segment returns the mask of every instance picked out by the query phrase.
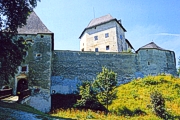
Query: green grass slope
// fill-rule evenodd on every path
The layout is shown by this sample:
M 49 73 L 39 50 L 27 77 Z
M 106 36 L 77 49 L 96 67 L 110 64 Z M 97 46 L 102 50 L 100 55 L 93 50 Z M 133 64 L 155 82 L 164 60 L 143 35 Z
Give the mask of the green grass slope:
M 143 118 L 144 119 L 160 119 L 154 115 L 152 111 L 150 100 L 150 95 L 153 91 L 157 91 L 160 92 L 165 100 L 165 103 L 166 111 L 173 116 L 180 116 L 180 80 L 179 78 L 175 78 L 170 75 L 160 75 L 158 76 L 148 76 L 142 79 L 136 79 L 129 83 L 121 85 L 117 88 L 117 99 L 113 101 L 113 103 L 109 106 L 109 110 L 114 112 L 120 115 L 126 115 L 134 113 L 141 113 L 141 115 L 139 115 L 131 117 L 133 119 Z
M 33 107 L 30 106 L 17 103 L 7 103 L 0 101 L 0 107 L 5 108 L 10 108 L 13 112 L 13 110 L 16 111 L 21 111 L 29 113 L 34 114 L 37 116 L 37 119 L 50 120 L 48 119 L 52 120 L 50 119 L 65 120 L 69 120 L 71 119 L 67 119 L 59 117 L 54 117 L 48 114 L 46 114 L 38 110 L 33 108 Z M 5 112 L 0 110 L 0 120 L 3 120 L 10 117 L 11 118 L 10 116 L 13 116 L 9 114 L 11 113 L 5 113 Z

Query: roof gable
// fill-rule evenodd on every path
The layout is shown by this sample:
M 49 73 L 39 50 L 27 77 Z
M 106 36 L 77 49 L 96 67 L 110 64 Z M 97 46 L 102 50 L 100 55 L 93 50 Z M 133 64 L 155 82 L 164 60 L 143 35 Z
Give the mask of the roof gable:
M 90 22 L 86 28 L 84 29 L 79 38 L 81 39 L 81 38 L 86 30 L 93 27 L 107 23 L 111 21 L 116 21 L 116 23 L 120 25 L 120 26 L 124 31 L 125 33 L 126 31 L 126 30 L 122 25 L 120 21 L 119 21 L 115 18 L 114 18 L 109 14 L 98 18 L 96 18 L 90 21 Z
M 139 48 L 136 52 L 137 52 L 141 49 L 152 49 L 163 50 L 167 50 L 160 47 L 153 42 L 150 43 L 145 45 Z
M 96 25 L 112 20 L 113 19 L 115 19 L 109 14 L 98 18 L 96 18 L 90 21 L 90 22 L 87 27 L 97 26 Z
M 148 44 L 146 44 L 146 45 L 141 47 L 140 49 L 145 48 L 153 48 L 161 50 L 166 50 L 158 46 L 153 42 L 152 42 Z
M 27 24 L 20 28 L 18 28 L 18 34 L 30 34 L 45 33 L 52 33 L 43 23 L 40 19 L 36 14 L 37 13 L 33 12 L 28 16 L 27 23 Z

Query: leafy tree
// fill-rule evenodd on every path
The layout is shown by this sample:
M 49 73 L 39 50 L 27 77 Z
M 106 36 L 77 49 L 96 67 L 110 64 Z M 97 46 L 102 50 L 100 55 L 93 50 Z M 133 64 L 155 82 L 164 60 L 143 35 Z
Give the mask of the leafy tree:
M 77 102 L 74 106 L 78 108 L 87 109 L 100 110 L 104 110 L 98 101 L 96 95 L 97 94 L 94 90 L 92 86 L 92 83 L 87 81 L 83 82 L 81 86 L 79 88 L 79 94 L 81 97 L 81 99 L 79 100 L 77 100 Z
M 113 90 L 116 88 L 117 81 L 116 78 L 116 73 L 114 73 L 111 69 L 111 71 L 104 67 L 102 68 L 102 72 L 99 73 L 93 83 L 91 83 L 87 81 L 83 83 L 82 84 L 79 88 L 79 94 L 81 97 L 81 99 L 76 102 L 75 107 L 83 108 L 87 109 L 102 110 L 106 110 L 106 115 L 108 112 L 108 105 L 111 104 L 112 100 L 116 98 L 116 91 Z M 104 104 L 106 107 L 106 108 L 103 106 Z
M 9 77 L 14 77 L 15 73 L 17 72 L 17 68 L 21 63 L 23 60 L 23 58 L 27 49 L 27 47 L 24 43 L 23 45 L 22 39 L 19 41 L 18 42 L 16 36 L 18 32 L 17 30 L 20 26 L 21 27 L 26 24 L 26 20 L 28 16 L 33 10 L 37 5 L 37 1 L 41 1 L 39 0 L 0 0 L 0 45 L 0 74 L 1 80 L 5 80 L 7 83 Z
M 101 71 L 97 76 L 96 79 L 93 84 L 93 86 L 95 90 L 97 93 L 97 97 L 100 102 L 104 105 L 105 105 L 107 110 L 106 113 L 107 115 L 108 111 L 108 105 L 112 103 L 112 100 L 116 98 L 116 91 L 113 90 L 115 89 L 117 84 L 116 73 L 114 73 L 111 69 L 111 71 L 104 67 L 102 69 L 102 73 Z

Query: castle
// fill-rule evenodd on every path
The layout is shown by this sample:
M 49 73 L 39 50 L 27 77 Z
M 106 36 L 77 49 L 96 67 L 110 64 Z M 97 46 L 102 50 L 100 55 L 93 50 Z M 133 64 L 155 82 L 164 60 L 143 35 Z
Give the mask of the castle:
M 54 33 L 49 30 L 42 22 L 36 14 L 35 12 L 32 12 L 27 20 L 27 25 L 22 27 L 18 29 L 18 39 L 22 38 L 26 42 L 31 44 L 31 46 L 27 52 L 26 61 L 19 67 L 19 71 L 16 76 L 11 82 L 10 85 L 13 89 L 13 94 L 17 95 L 20 90 L 28 88 L 31 90 L 31 95 L 25 103 L 35 108 L 44 112 L 48 112 L 51 108 L 51 95 L 56 93 L 65 94 L 71 94 L 77 91 L 77 85 L 86 80 L 92 81 L 96 77 L 97 73 L 101 71 L 102 67 L 105 66 L 110 69 L 117 73 L 118 85 L 128 82 L 135 78 L 142 77 L 149 75 L 156 75 L 160 73 L 166 73 L 176 75 L 176 71 L 175 52 L 161 48 L 152 42 L 140 48 L 134 53 L 122 52 L 133 48 L 129 41 L 125 37 L 124 31 L 126 32 L 120 21 L 116 19 L 109 15 L 104 16 L 99 18 L 93 19 L 88 26 L 84 30 L 80 36 L 80 51 L 54 50 Z

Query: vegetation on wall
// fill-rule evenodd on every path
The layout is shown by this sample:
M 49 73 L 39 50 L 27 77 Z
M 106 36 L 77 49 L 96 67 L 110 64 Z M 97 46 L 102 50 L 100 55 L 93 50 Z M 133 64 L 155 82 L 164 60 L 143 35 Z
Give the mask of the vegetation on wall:
M 37 5 L 37 1 L 41 1 L 39 0 L 1 0 L 0 3 L 0 43 L 1 41 L 0 48 L 0 74 L 1 80 L 5 80 L 8 84 L 8 78 L 12 76 L 13 78 L 17 71 L 17 67 L 20 65 L 23 60 L 23 58 L 26 54 L 27 47 L 23 43 L 21 38 L 17 42 L 17 38 L 14 36 L 16 36 L 18 32 L 17 30 L 20 26 L 21 27 L 26 24 L 26 20 L 29 15 Z

